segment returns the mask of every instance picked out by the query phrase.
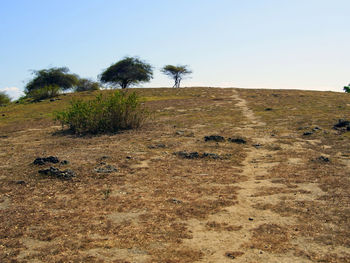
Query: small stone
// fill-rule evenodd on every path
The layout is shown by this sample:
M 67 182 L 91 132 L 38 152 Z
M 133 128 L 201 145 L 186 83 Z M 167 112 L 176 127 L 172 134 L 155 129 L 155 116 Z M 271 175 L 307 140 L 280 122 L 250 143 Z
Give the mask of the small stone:
M 17 182 L 16 180 L 16 184 L 23 185 L 27 183 L 23 180 L 18 180 Z
M 180 130 L 175 132 L 176 135 L 180 135 L 180 136 L 184 135 L 184 131 Z
M 270 108 L 265 108 L 265 111 L 272 111 L 274 109 Z
M 304 132 L 303 134 L 304 136 L 308 136 L 313 134 L 313 132 L 307 131 L 309 132 Z
M 322 156 L 318 156 L 320 157 L 316 158 L 316 161 L 323 162 L 327 163 L 331 161 L 330 160 L 328 157 Z
M 262 146 L 262 145 L 258 143 L 256 144 L 251 145 L 256 148 L 261 148 Z
M 178 200 L 174 198 L 170 199 L 170 203 L 171 202 L 175 204 L 179 204 L 184 203 L 180 200 Z
M 64 160 L 59 163 L 62 165 L 68 165 L 69 163 L 69 161 L 68 160 Z
M 126 159 L 130 159 L 129 160 L 134 158 L 130 157 L 132 156 L 126 156 Z
M 228 138 L 228 141 L 233 143 L 242 144 L 246 144 L 247 142 L 245 139 L 241 138 Z
M 248 219 L 249 221 L 253 221 L 254 219 L 250 217 Z

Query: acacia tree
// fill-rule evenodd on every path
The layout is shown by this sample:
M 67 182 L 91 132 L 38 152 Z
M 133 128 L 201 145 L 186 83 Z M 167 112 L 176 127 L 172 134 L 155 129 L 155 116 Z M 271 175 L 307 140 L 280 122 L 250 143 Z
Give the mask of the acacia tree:
M 346 93 L 350 93 L 350 83 L 348 86 L 344 86 L 344 88 L 343 88 Z
M 162 68 L 161 72 L 168 76 L 172 78 L 175 82 L 173 87 L 177 88 L 181 87 L 180 86 L 181 81 L 185 75 L 188 75 L 192 73 L 193 72 L 189 69 L 188 69 L 186 65 L 176 65 L 178 66 L 171 65 L 167 65 Z
M 122 89 L 124 89 L 132 85 L 137 84 L 141 82 L 148 82 L 153 76 L 152 66 L 149 64 L 137 58 L 133 57 L 125 57 L 125 58 L 112 65 L 103 72 L 100 76 L 100 81 L 103 83 L 108 83 L 117 86 L 119 85 Z
M 100 90 L 100 83 L 94 81 L 90 79 L 82 78 L 80 78 L 77 85 L 76 84 L 75 90 L 76 92 L 89 91 Z
M 27 84 L 25 88 L 25 93 L 28 95 L 35 90 L 37 90 L 48 87 L 56 87 L 60 90 L 67 90 L 73 87 L 78 84 L 78 76 L 74 74 L 70 74 L 68 67 L 62 67 L 58 68 L 54 67 L 52 68 L 39 70 L 37 71 L 33 71 L 34 78 L 29 82 Z

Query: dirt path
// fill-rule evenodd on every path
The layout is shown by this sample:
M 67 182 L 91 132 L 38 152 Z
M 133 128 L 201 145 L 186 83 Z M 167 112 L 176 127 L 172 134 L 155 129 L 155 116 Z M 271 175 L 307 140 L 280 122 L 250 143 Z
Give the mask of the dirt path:
M 243 164 L 244 165 L 242 173 L 248 180 L 233 185 L 240 187 L 238 195 L 238 204 L 227 208 L 223 211 L 217 214 L 212 215 L 205 221 L 192 220 L 189 224 L 193 234 L 193 239 L 189 240 L 187 245 L 202 251 L 205 255 L 201 262 L 232 262 L 233 258 L 235 262 L 311 262 L 297 258 L 291 254 L 278 254 L 267 253 L 248 245 L 252 237 L 252 230 L 256 229 L 260 226 L 270 225 L 285 226 L 295 223 L 295 219 L 290 217 L 283 217 L 269 210 L 255 209 L 256 204 L 274 203 L 279 201 L 278 195 L 259 196 L 262 187 L 285 187 L 285 186 L 264 178 L 270 168 L 277 164 L 273 162 L 276 152 L 258 147 L 251 147 Z M 237 101 L 236 106 L 240 107 L 243 114 L 247 120 L 247 124 L 241 128 L 246 137 L 262 145 L 267 145 L 277 141 L 269 134 L 264 134 L 264 127 L 266 124 L 260 121 L 248 107 L 246 101 L 239 97 L 238 93 L 234 92 L 232 98 Z M 215 224 L 221 226 L 231 226 L 231 227 L 217 231 L 208 230 L 208 224 Z M 271 244 L 267 244 L 264 246 L 271 246 Z

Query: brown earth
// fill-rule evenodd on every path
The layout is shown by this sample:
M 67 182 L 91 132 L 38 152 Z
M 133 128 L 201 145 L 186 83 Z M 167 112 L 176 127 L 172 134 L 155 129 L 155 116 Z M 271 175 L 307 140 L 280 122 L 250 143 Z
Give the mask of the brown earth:
M 56 108 L 50 104 L 35 105 L 36 114 L 43 110 L 43 117 L 28 117 L 27 110 L 35 106 L 21 105 L 0 109 L 5 116 L 0 123 L 0 262 L 350 262 L 350 204 L 349 199 L 350 133 L 331 129 L 338 119 L 350 116 L 350 98 L 347 94 L 323 92 L 199 88 L 182 89 L 137 89 L 138 93 L 145 98 L 145 104 L 155 113 L 145 126 L 138 130 L 108 135 L 79 137 L 59 132 L 60 128 L 47 115 L 48 107 Z M 63 169 L 73 169 L 77 175 L 71 180 L 62 180 L 38 174 L 37 170 L 51 166 L 36 166 L 31 163 L 37 157 L 45 157 L 51 155 L 70 161 L 68 165 L 51 165 Z M 172 153 L 180 151 L 217 154 L 221 159 L 210 158 L 186 159 Z M 220 135 L 226 138 L 245 138 L 246 144 L 204 141 L 204 136 Z M 113 164 L 119 171 L 106 174 L 96 173 L 95 168 Z M 312 135 L 302 135 L 307 131 L 312 131 Z M 320 156 L 328 157 L 330 161 L 326 162 Z M 65 101 L 54 102 L 64 106 Z

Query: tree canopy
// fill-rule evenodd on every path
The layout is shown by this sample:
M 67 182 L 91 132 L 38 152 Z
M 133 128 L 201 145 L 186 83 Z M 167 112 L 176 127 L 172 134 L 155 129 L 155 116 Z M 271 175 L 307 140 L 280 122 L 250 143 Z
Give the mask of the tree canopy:
M 25 90 L 27 94 L 34 90 L 43 88 L 49 86 L 56 86 L 62 90 L 66 90 L 74 87 L 78 82 L 78 76 L 74 74 L 70 74 L 67 67 L 54 67 L 52 68 L 39 70 L 37 71 L 33 71 L 34 78 L 26 84 Z
M 344 86 L 344 88 L 343 88 L 346 93 L 350 93 L 350 83 L 348 86 Z
M 167 65 L 162 68 L 161 72 L 168 76 L 172 78 L 175 82 L 173 87 L 177 88 L 181 87 L 180 86 L 181 81 L 185 75 L 188 75 L 192 73 L 193 72 L 189 69 L 188 69 L 186 65 L 176 65 L 178 66 L 171 65 Z
M 151 65 L 137 58 L 133 57 L 127 57 L 123 59 L 112 65 L 103 72 L 100 76 L 101 82 L 119 86 L 123 89 L 141 82 L 148 82 L 153 76 L 153 71 Z

